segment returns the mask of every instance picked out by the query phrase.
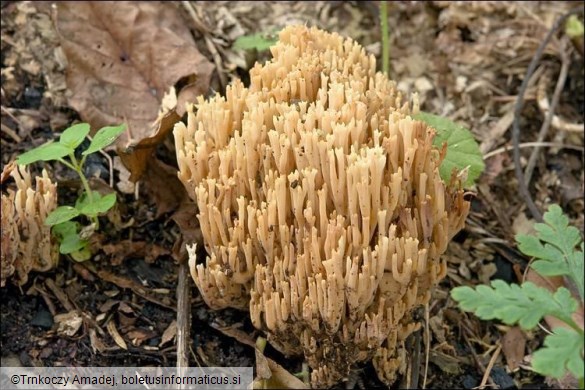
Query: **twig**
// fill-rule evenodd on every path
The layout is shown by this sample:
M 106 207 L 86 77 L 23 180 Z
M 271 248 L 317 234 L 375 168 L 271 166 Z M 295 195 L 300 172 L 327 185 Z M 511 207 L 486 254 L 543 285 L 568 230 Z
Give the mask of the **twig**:
M 557 19 L 545 38 L 539 46 L 528 68 L 525 76 L 519 90 L 514 112 L 514 119 L 512 133 L 512 139 L 514 147 L 513 158 L 514 156 L 515 173 L 519 187 L 519 192 L 525 199 L 526 204 L 534 218 L 539 222 L 543 221 L 542 216 L 531 197 L 528 187 L 524 181 L 524 177 L 520 163 L 520 150 L 518 146 L 520 142 L 520 129 L 519 124 L 524 102 L 524 97 L 530 77 L 535 70 L 545 48 L 554 34 L 565 21 L 571 15 L 583 12 L 583 8 L 580 6 L 572 9 Z
M 190 290 L 188 281 L 189 269 L 186 261 L 181 261 L 179 267 L 178 275 L 177 298 L 177 368 L 180 369 L 189 367 L 189 346 L 190 324 Z
M 466 327 L 463 327 L 464 329 L 463 335 L 467 345 L 469 347 L 473 357 L 476 364 L 482 371 L 487 372 L 486 368 L 484 366 L 481 362 L 474 349 L 470 341 L 469 340 L 467 333 L 470 332 Z M 488 373 L 488 377 L 487 379 L 492 387 L 496 388 L 498 387 L 494 381 Z
M 193 8 L 189 1 L 183 1 L 181 2 L 193 20 L 194 23 L 196 28 L 203 34 L 210 34 L 211 30 L 206 26 L 204 22 L 200 20 L 197 14 Z
M 547 142 L 528 142 L 524 143 L 518 144 L 518 148 L 542 147 L 554 147 L 561 148 L 570 149 L 578 151 L 583 152 L 583 147 L 572 145 L 559 143 Z M 498 154 L 502 153 L 507 152 L 513 148 L 513 146 L 505 146 L 500 148 L 499 148 L 489 152 L 484 155 L 482 159 L 486 160 Z
M 1 123 L 1 131 L 5 133 L 9 136 L 16 142 L 18 143 L 22 141 L 22 140 L 13 129 L 12 129 L 3 123 Z
M 50 278 L 45 281 L 45 285 L 49 288 L 62 305 L 68 312 L 72 311 L 76 309 L 75 305 L 71 302 L 69 298 L 62 289 L 57 286 L 53 280 Z
M 546 114 L 545 119 L 542 125 L 537 138 L 537 142 L 542 142 L 548 132 L 563 89 L 565 84 L 568 73 L 570 63 L 570 59 L 566 49 L 565 40 L 561 40 L 561 51 L 562 63 L 560 72 L 553 95 L 550 108 Z M 540 146 L 536 146 L 533 150 L 526 167 L 524 177 L 525 184 L 529 185 L 532 175 L 540 149 Z M 541 93 L 546 97 L 546 80 L 549 78 L 545 78 L 543 82 Z
M 425 363 L 423 380 L 422 389 L 426 389 L 426 387 L 428 372 L 430 352 L 430 311 L 428 302 L 425 306 L 425 331 L 424 335 L 425 347 Z
M 498 345 L 497 349 L 496 350 L 492 356 L 489 362 L 481 382 L 479 386 L 479 389 L 483 389 L 486 385 L 487 382 L 496 360 L 499 355 L 501 351 L 501 345 Z

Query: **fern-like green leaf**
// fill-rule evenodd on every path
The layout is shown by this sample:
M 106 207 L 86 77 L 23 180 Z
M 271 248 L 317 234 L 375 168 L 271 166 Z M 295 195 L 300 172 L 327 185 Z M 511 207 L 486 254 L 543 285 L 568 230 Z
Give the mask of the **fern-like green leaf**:
M 584 351 L 583 336 L 572 329 L 568 329 L 560 327 L 555 329 L 554 333 L 546 337 L 544 341 L 544 347 L 534 352 L 533 357 L 532 365 L 535 370 L 541 374 L 557 378 L 561 378 L 567 370 L 573 374 L 576 378 L 583 378 L 584 374 L 584 362 L 583 357 Z
M 459 172 L 468 169 L 467 180 L 463 184 L 467 187 L 471 186 L 484 170 L 485 166 L 479 146 L 475 140 L 472 133 L 467 129 L 446 118 L 424 112 L 420 112 L 413 116 L 414 119 L 422 121 L 426 123 L 437 131 L 433 144 L 440 149 L 445 142 L 447 145 L 447 153 L 439 168 L 440 174 L 443 180 L 448 181 L 454 168 Z
M 523 285 L 509 284 L 500 280 L 493 280 L 491 287 L 481 285 L 474 289 L 467 287 L 458 287 L 452 290 L 452 298 L 459 302 L 460 309 L 473 312 L 480 318 L 485 320 L 498 319 L 509 325 L 518 323 L 523 329 L 530 329 L 536 326 L 545 315 L 552 315 L 568 323 L 572 321 L 571 316 L 577 307 L 577 303 L 571 296 L 570 292 L 564 288 L 560 288 L 553 294 L 549 291 L 526 281 Z
M 568 218 L 563 213 L 559 205 L 551 205 L 549 209 L 543 216 L 545 223 L 535 223 L 536 236 L 522 235 L 516 236 L 519 249 L 525 254 L 536 259 L 530 266 L 538 273 L 545 276 L 569 276 L 575 284 L 582 301 L 584 297 L 583 254 L 583 241 L 577 228 L 570 226 Z M 581 244 L 581 252 L 575 248 Z

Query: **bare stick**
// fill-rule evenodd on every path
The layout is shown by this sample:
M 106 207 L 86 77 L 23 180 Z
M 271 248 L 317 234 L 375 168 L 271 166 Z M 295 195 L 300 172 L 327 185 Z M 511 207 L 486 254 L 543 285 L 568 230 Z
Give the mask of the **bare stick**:
M 530 77 L 535 70 L 547 44 L 548 44 L 554 34 L 570 15 L 584 12 L 583 8 L 579 6 L 572 9 L 557 19 L 545 38 L 539 46 L 528 68 L 525 76 L 519 90 L 514 112 L 514 119 L 512 133 L 512 139 L 514 147 L 513 158 L 514 156 L 515 173 L 519 187 L 519 192 L 525 199 L 526 204 L 534 218 L 538 223 L 543 221 L 542 215 L 532 199 L 530 193 L 526 184 L 520 163 L 520 151 L 518 147 L 520 140 L 520 128 L 519 124 L 524 102 L 524 97 Z
M 492 357 L 489 362 L 484 374 L 481 382 L 479 386 L 480 389 L 482 389 L 486 386 L 487 382 L 496 360 L 500 353 L 501 349 L 501 345 L 498 345 L 498 346 Z
M 570 59 L 566 49 L 565 50 L 566 45 L 562 39 L 561 41 L 561 48 L 562 64 L 560 72 L 554 92 L 550 107 L 546 115 L 538 135 L 537 142 L 542 142 L 549 130 L 556 108 L 560 99 L 560 96 L 564 87 L 568 73 L 570 63 Z M 537 158 L 541 148 L 537 145 L 533 150 L 528 161 L 525 171 L 524 178 L 525 183 L 527 186 L 530 182 Z M 546 90 L 541 91 L 546 97 Z
M 178 275 L 177 298 L 177 368 L 180 369 L 189 367 L 189 358 L 188 360 L 189 348 L 190 322 L 190 299 L 189 276 L 188 266 L 186 261 L 181 261 L 179 266 Z

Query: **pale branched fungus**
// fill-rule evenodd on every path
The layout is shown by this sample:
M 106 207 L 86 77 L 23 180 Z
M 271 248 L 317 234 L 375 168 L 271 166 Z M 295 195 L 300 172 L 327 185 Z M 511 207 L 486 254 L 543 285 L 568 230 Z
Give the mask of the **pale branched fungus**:
M 11 276 L 15 284 L 22 285 L 28 280 L 28 274 L 31 270 L 40 271 L 47 271 L 56 265 L 59 257 L 58 246 L 51 238 L 50 227 L 43 225 L 48 214 L 57 207 L 57 195 L 56 184 L 52 183 L 46 171 L 42 171 L 42 177 L 36 177 L 36 182 L 33 189 L 31 176 L 24 166 L 12 169 L 11 176 L 15 179 L 17 191 L 8 190 L 8 195 L 1 194 L 1 226 L 2 230 L 1 241 L 1 287 Z
M 404 341 L 418 326 L 411 317 L 412 309 L 429 301 L 431 287 L 446 274 L 445 262 L 439 259 L 449 241 L 463 226 L 469 207 L 455 176 L 447 186 L 440 178 L 438 168 L 444 154 L 431 145 L 435 130 L 409 116 L 419 110 L 415 96 L 412 109 L 387 77 L 375 71 L 377 63 L 356 42 L 313 28 L 297 26 L 285 28 L 272 52 L 273 60 L 250 70 L 250 88 L 236 80 L 227 88 L 226 95 L 198 101 L 195 114 L 191 107 L 187 126 L 179 122 L 174 130 L 180 178 L 199 208 L 199 219 L 208 256 L 205 264 L 195 264 L 195 249 L 190 247 L 191 274 L 209 307 L 249 309 L 253 325 L 268 332 L 270 343 L 286 354 L 304 354 L 312 369 L 312 384 L 318 387 L 329 386 L 345 378 L 353 364 L 372 359 L 381 380 L 391 384 L 404 368 Z

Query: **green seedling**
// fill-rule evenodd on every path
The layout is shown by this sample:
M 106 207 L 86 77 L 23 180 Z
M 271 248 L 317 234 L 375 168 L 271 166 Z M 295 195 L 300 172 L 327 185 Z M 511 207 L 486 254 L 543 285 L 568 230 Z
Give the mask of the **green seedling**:
M 276 44 L 278 40 L 277 38 L 277 34 L 269 33 L 256 33 L 254 34 L 246 35 L 238 37 L 232 46 L 236 49 L 243 50 L 252 50 L 254 49 L 260 52 L 267 50 L 272 46 Z
M 92 139 L 87 149 L 82 151 L 80 160 L 76 157 L 75 150 L 89 134 L 90 126 L 86 123 L 82 123 L 71 126 L 63 132 L 57 142 L 50 141 L 17 157 L 16 163 L 20 165 L 27 165 L 39 161 L 58 161 L 75 171 L 80 178 L 84 191 L 73 206 L 61 206 L 57 208 L 48 215 L 45 224 L 52 227 L 52 233 L 58 237 L 60 244 L 60 254 L 70 254 L 76 261 L 83 261 L 92 257 L 88 246 L 89 238 L 94 231 L 99 229 L 99 223 L 98 216 L 110 210 L 116 204 L 116 194 L 114 193 L 103 196 L 99 193 L 90 189 L 88 181 L 83 172 L 83 167 L 88 156 L 103 149 L 114 142 L 125 129 L 125 125 L 106 127 L 99 130 Z M 89 225 L 81 227 L 79 223 L 72 220 L 80 216 L 85 216 L 90 221 Z
M 568 372 L 578 379 L 582 389 L 584 384 L 584 330 L 573 320 L 573 315 L 584 300 L 584 247 L 583 240 L 577 228 L 569 226 L 569 222 L 559 205 L 552 205 L 543 216 L 545 223 L 535 224 L 536 236 L 524 235 L 517 235 L 516 239 L 520 251 L 536 259 L 530 266 L 542 276 L 564 276 L 570 285 L 574 286 L 579 296 L 576 300 L 567 288 L 560 287 L 553 293 L 528 281 L 521 285 L 509 284 L 500 280 L 494 280 L 490 286 L 481 285 L 474 289 L 466 286 L 454 288 L 451 295 L 462 310 L 473 312 L 480 318 L 485 320 L 498 319 L 509 325 L 518 324 L 525 330 L 534 329 L 545 316 L 553 316 L 567 324 L 567 327 L 558 327 L 544 339 L 544 347 L 534 352 L 532 366 L 535 371 L 543 375 L 561 379 Z

